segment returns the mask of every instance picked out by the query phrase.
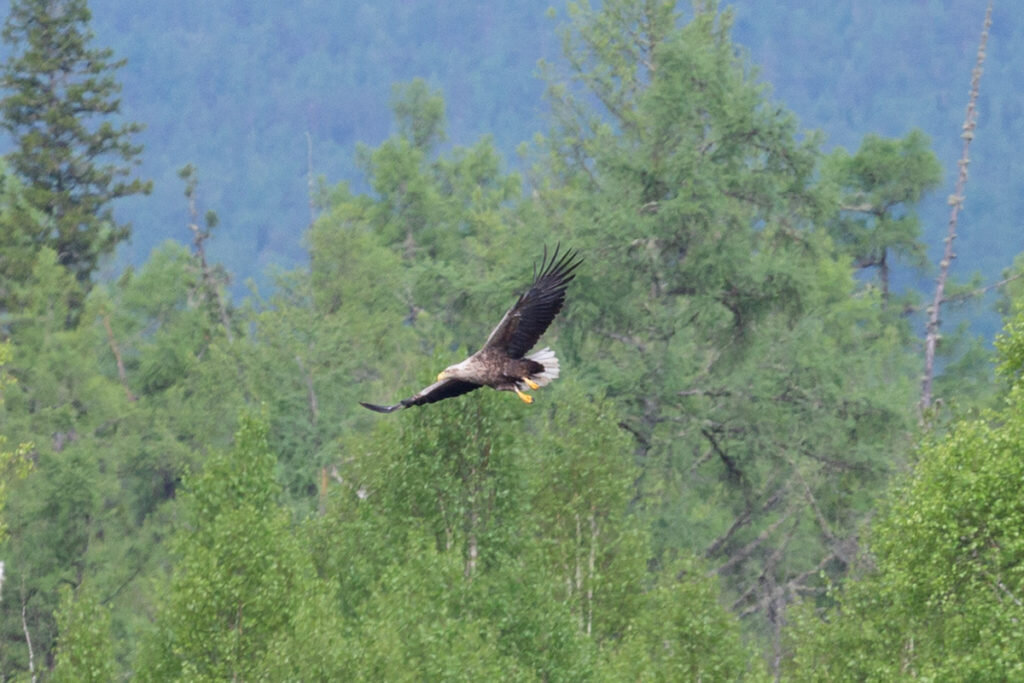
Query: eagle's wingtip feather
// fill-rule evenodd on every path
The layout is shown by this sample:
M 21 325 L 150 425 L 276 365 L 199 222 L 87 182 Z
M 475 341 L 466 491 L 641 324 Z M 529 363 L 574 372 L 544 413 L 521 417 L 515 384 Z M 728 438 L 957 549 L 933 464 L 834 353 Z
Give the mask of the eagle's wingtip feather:
M 404 407 L 401 403 L 391 406 L 385 406 L 373 404 L 365 402 L 358 402 L 364 407 L 370 410 L 381 413 L 389 413 L 393 412 L 399 408 Z

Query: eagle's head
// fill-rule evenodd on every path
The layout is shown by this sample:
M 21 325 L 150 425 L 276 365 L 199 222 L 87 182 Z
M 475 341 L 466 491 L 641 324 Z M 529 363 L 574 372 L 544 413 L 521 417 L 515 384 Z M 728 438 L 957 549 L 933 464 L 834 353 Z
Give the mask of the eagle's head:
M 446 368 L 438 374 L 437 381 L 440 381 L 448 379 L 466 379 L 466 377 L 469 372 L 469 364 L 472 359 L 470 358 Z

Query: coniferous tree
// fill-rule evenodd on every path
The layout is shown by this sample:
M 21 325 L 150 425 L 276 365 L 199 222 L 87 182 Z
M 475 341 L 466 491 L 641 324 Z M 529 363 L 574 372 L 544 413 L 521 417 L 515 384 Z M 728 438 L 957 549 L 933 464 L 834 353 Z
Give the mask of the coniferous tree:
M 857 541 L 857 528 L 893 463 L 900 459 L 911 422 L 913 372 L 901 325 L 892 322 L 875 290 L 861 295 L 848 258 L 820 228 L 839 212 L 834 192 L 815 178 L 821 157 L 815 135 L 800 137 L 793 117 L 769 100 L 730 39 L 731 14 L 710 1 L 695 3 L 688 23 L 673 3 L 608 1 L 596 9 L 587 3 L 572 3 L 563 35 L 568 68 L 548 70 L 555 125 L 534 175 L 540 218 L 589 256 L 558 344 L 563 364 L 578 366 L 584 382 L 596 381 L 624 415 L 620 425 L 635 437 L 637 509 L 652 521 L 655 559 L 668 563 L 676 551 L 697 552 L 711 561 L 740 614 L 764 616 L 778 660 L 784 608 L 791 595 L 822 590 L 818 574 L 843 572 Z M 890 178 L 898 153 L 877 160 Z
M 938 186 L 941 174 L 941 168 L 926 136 L 918 129 L 901 139 L 886 139 L 870 133 L 853 156 L 841 148 L 834 151 L 824 164 L 824 173 L 840 192 L 839 205 L 840 211 L 829 225 L 829 232 L 841 251 L 850 256 L 857 269 L 877 269 L 878 282 L 884 302 L 888 301 L 890 290 L 890 272 L 894 261 L 901 259 L 917 267 L 923 266 L 925 261 L 925 246 L 921 239 L 919 221 L 915 206 L 926 192 Z
M 22 179 L 28 204 L 42 213 L 40 222 L 22 224 L 29 240 L 37 246 L 49 246 L 57 252 L 60 263 L 75 275 L 79 282 L 86 282 L 102 257 L 130 236 L 130 225 L 115 222 L 110 201 L 120 197 L 149 192 L 152 183 L 131 177 L 142 149 L 130 140 L 143 127 L 135 122 L 120 122 L 120 85 L 113 75 L 125 62 L 114 58 L 111 49 L 91 47 L 90 12 L 85 0 L 17 0 L 13 2 L 1 36 L 11 52 L 0 74 L 4 94 L 0 102 L 0 125 L 13 137 L 14 147 L 6 156 L 11 169 Z

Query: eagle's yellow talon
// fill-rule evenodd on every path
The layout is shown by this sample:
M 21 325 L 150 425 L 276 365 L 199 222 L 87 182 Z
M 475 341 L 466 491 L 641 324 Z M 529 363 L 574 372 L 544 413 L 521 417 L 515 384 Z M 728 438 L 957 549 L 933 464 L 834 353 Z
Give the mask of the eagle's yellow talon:
M 522 401 L 528 404 L 532 404 L 533 400 L 533 397 L 527 394 L 516 388 L 516 393 Z
M 540 385 L 533 381 L 529 378 L 523 378 L 523 380 L 531 389 L 536 390 L 540 388 Z

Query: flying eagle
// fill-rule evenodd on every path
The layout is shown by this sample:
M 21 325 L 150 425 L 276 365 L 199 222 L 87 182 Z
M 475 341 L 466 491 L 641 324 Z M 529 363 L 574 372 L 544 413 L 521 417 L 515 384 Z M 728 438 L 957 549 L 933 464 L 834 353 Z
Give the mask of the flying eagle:
M 534 398 L 525 392 L 527 388 L 535 390 L 559 377 L 559 363 L 554 351 L 546 347 L 530 355 L 525 355 L 536 343 L 562 308 L 567 287 L 575 276 L 573 272 L 582 262 L 575 251 L 567 251 L 560 257 L 557 245 L 549 261 L 546 246 L 538 273 L 535 263 L 533 284 L 505 314 L 479 351 L 460 363 L 448 367 L 438 375 L 437 381 L 414 395 L 393 405 L 385 406 L 361 402 L 362 406 L 381 413 L 390 413 L 403 408 L 431 403 L 467 393 L 485 385 L 500 391 L 514 391 L 528 405 Z

